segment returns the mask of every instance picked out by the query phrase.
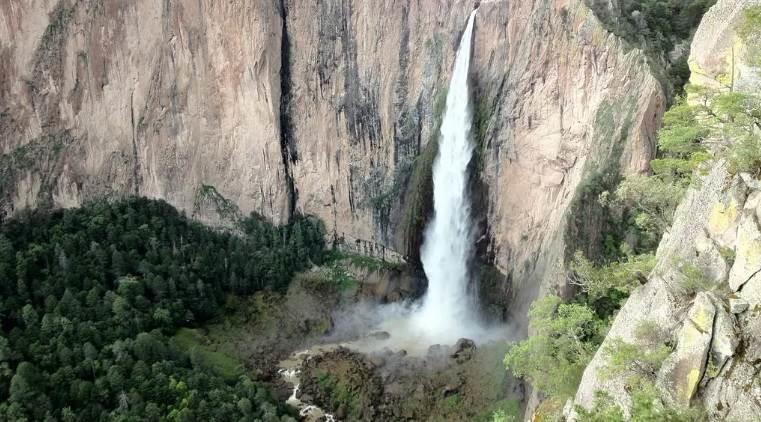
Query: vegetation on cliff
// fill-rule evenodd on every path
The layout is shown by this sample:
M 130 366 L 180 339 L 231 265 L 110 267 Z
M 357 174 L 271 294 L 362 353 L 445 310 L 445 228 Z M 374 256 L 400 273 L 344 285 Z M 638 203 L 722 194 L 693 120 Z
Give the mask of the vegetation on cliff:
M 663 75 L 661 82 L 667 91 L 679 91 L 691 74 L 687 65 L 687 46 L 704 13 L 714 4 L 715 0 L 584 0 L 608 30 L 627 42 L 630 46 L 641 49 L 650 58 L 654 73 Z
M 323 259 L 323 231 L 319 223 L 302 217 L 287 226 L 275 227 L 255 215 L 241 222 L 240 235 L 216 231 L 191 221 L 164 202 L 144 199 L 132 199 L 111 203 L 98 201 L 80 209 L 26 212 L 0 225 L 0 419 L 8 420 L 236 420 L 242 418 L 278 419 L 283 410 L 271 402 L 266 392 L 226 357 L 198 350 L 186 352 L 182 335 L 170 340 L 180 327 L 194 326 L 220 315 L 227 294 L 248 295 L 263 289 L 284 289 L 295 272 Z
M 663 126 L 658 135 L 658 155 L 651 163 L 652 174 L 626 177 L 614 189 L 600 193 L 598 203 L 621 223 L 614 236 L 604 236 L 603 254 L 592 261 L 579 251 L 570 260 L 569 284 L 576 286 L 576 295 L 568 304 L 553 295 L 535 302 L 529 315 L 533 335 L 510 349 L 504 360 L 509 370 L 528 381 L 547 398 L 538 411 L 558 415 L 563 402 L 574 394 L 584 369 L 598 348 L 611 321 L 633 289 L 647 281 L 647 275 L 655 263 L 654 253 L 661 238 L 670 228 L 675 210 L 687 189 L 698 182 L 708 160 L 726 160 L 731 173 L 746 172 L 757 178 L 761 172 L 761 98 L 757 93 L 739 92 L 734 89 L 732 76 L 719 79 L 720 88 L 685 86 L 686 96 L 677 100 L 664 116 Z M 705 416 L 696 408 L 678 411 L 667 406 L 654 387 L 655 375 L 672 350 L 667 335 L 658 332 L 657 327 L 641 326 L 635 336 L 653 340 L 648 352 L 621 341 L 613 341 L 606 351 L 611 365 L 605 370 L 611 375 L 623 371 L 634 374 L 628 385 L 632 400 L 631 420 L 699 420 Z M 576 409 L 581 421 L 625 420 L 623 411 L 604 394 L 600 394 L 593 410 Z M 761 5 L 747 9 L 738 34 L 751 53 L 761 37 Z M 701 271 L 693 266 L 681 265 L 684 277 L 683 288 L 689 296 L 710 288 Z

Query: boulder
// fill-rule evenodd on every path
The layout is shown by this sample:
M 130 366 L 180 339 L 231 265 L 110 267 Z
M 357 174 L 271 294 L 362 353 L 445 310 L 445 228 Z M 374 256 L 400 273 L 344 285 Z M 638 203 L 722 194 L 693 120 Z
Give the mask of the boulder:
M 749 302 L 744 299 L 740 298 L 729 298 L 729 304 L 730 312 L 733 314 L 738 314 L 743 312 L 747 310 L 749 306 Z
M 713 304 L 716 310 L 716 314 L 713 326 L 713 335 L 710 348 L 712 361 L 711 361 L 715 368 L 721 369 L 725 364 L 734 354 L 739 342 L 739 338 L 736 323 L 736 318 L 724 308 L 714 296 Z
M 460 338 L 456 343 L 450 350 L 450 357 L 455 358 L 465 357 L 469 357 L 473 351 L 476 347 L 475 343 L 471 339 Z
M 430 354 L 437 354 L 441 352 L 444 348 L 445 347 L 440 344 L 434 344 L 430 346 L 429 345 L 428 352 Z
M 757 191 L 761 190 L 761 181 L 753 175 L 749 173 L 745 172 L 741 172 L 739 175 L 743 182 L 749 188 Z M 749 199 L 750 201 L 750 196 Z
M 386 362 L 385 358 L 379 354 L 373 354 L 368 357 L 369 361 L 376 367 L 381 367 L 385 366 Z
M 749 214 L 742 217 L 738 230 L 735 250 L 736 252 L 735 261 L 730 271 L 729 278 L 729 284 L 733 291 L 737 291 L 748 281 L 753 277 L 758 275 L 761 270 L 761 232 L 757 223 L 755 215 Z
M 761 190 L 755 190 L 756 188 L 753 189 L 749 195 L 745 203 L 743 208 L 746 213 L 756 213 L 758 218 L 758 212 L 761 211 Z M 758 181 L 755 183 L 759 183 Z
M 386 331 L 377 331 L 369 334 L 368 336 L 376 340 L 386 340 L 390 338 L 390 334 Z
M 663 395 L 672 405 L 683 408 L 687 408 L 698 387 L 699 383 L 703 376 L 709 351 L 711 346 L 713 334 L 713 327 L 716 314 L 716 310 L 708 293 L 700 292 L 696 297 L 680 330 L 678 336 L 676 349 L 665 361 L 658 374 L 656 384 Z
M 748 361 L 756 363 L 761 363 L 761 276 L 758 274 L 745 284 L 738 295 L 749 303 L 749 307 L 747 311 L 737 316 L 742 326 L 742 342 L 744 350 L 744 358 Z

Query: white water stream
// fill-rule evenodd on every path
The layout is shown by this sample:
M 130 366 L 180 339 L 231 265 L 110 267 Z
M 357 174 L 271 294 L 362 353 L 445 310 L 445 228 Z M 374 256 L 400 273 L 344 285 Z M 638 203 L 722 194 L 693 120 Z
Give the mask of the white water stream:
M 472 156 L 473 148 L 471 141 L 472 116 L 468 78 L 471 55 L 472 34 L 476 9 L 470 15 L 456 55 L 455 64 L 446 101 L 446 108 L 441 127 L 438 155 L 433 166 L 434 204 L 434 216 L 427 228 L 423 246 L 421 250 L 421 259 L 429 284 L 422 305 L 413 316 L 413 321 L 420 331 L 437 343 L 451 344 L 461 337 L 472 337 L 479 326 L 473 308 L 473 301 L 468 292 L 468 263 L 473 251 L 472 227 L 469 198 L 467 192 L 468 173 L 467 168 Z
M 472 156 L 473 148 L 471 141 L 472 114 L 468 81 L 474 21 L 477 9 L 470 15 L 457 52 L 441 127 L 438 152 L 433 168 L 434 200 L 434 215 L 426 230 L 421 259 L 430 285 L 420 305 L 408 308 L 394 304 L 379 308 L 374 311 L 383 321 L 376 327 L 390 335 L 380 339 L 370 336 L 352 342 L 319 346 L 296 354 L 280 364 L 282 377 L 293 386 L 293 393 L 287 402 L 299 410 L 304 419 L 309 421 L 334 418 L 315 406 L 300 401 L 297 397 L 301 365 L 312 356 L 333 349 L 339 345 L 366 352 L 388 347 L 404 350 L 414 355 L 425 355 L 432 344 L 453 345 L 460 337 L 486 341 L 496 333 L 485 330 L 477 319 L 473 298 L 468 292 L 468 262 L 473 252 L 472 226 L 467 188 L 468 174 L 467 168 Z

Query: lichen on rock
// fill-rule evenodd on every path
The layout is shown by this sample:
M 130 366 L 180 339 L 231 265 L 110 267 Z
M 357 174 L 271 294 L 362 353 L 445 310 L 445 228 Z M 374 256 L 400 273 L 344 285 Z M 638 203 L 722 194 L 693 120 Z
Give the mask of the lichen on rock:
M 713 336 L 713 327 L 716 310 L 708 293 L 701 292 L 697 295 L 677 336 L 676 349 L 664 362 L 658 374 L 656 384 L 663 395 L 671 404 L 684 408 L 689 407 L 691 400 L 697 391 L 698 383 L 702 379 Z

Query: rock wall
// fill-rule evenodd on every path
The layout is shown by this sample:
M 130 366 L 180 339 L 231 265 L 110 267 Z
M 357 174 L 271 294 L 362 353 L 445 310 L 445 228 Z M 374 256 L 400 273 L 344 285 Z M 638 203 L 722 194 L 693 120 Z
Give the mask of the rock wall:
M 656 266 L 648 279 L 648 283 L 635 291 L 618 314 L 604 342 L 585 371 L 574 403 L 591 408 L 596 390 L 605 391 L 628 412 L 632 399 L 626 383 L 632 374 L 606 375 L 605 369 L 610 365 L 605 350 L 616 338 L 634 344 L 644 353 L 661 344 L 637 334 L 640 327 L 647 324 L 658 327 L 676 347 L 666 359 L 656 378 L 656 385 L 667 402 L 679 408 L 700 402 L 712 420 L 753 420 L 761 409 L 761 387 L 758 383 L 759 340 L 761 336 L 761 325 L 758 311 L 761 307 L 761 233 L 758 221 L 761 210 L 761 182 L 746 174 L 730 176 L 724 163 L 720 161 L 702 181 L 700 189 L 691 189 L 678 209 L 673 227 L 658 249 Z M 685 280 L 691 268 L 697 268 L 715 288 L 692 295 L 685 291 Z
M 394 260 L 416 260 L 424 224 L 431 211 L 430 170 L 454 53 L 473 1 L 425 0 L 328 0 L 317 2 L 285 0 L 211 2 L 83 0 L 11 1 L 0 4 L 0 210 L 8 215 L 28 206 L 74 206 L 92 197 L 134 194 L 163 198 L 201 220 L 219 223 L 225 215 L 258 212 L 276 221 L 286 221 L 294 211 L 321 216 L 334 239 L 350 250 Z M 479 251 L 504 274 L 500 293 L 516 301 L 515 313 L 520 316 L 541 287 L 561 283 L 568 239 L 573 246 L 592 244 L 600 223 L 586 214 L 580 197 L 596 175 L 644 171 L 653 152 L 654 134 L 665 100 L 642 55 L 606 32 L 581 0 L 481 1 L 475 29 L 472 74 L 475 114 L 474 211 L 479 223 Z
M 619 39 L 605 31 L 589 9 L 580 1 L 542 1 L 536 2 L 510 2 L 505 8 L 483 5 L 477 21 L 475 56 L 476 139 L 479 149 L 479 174 L 486 187 L 486 200 L 475 208 L 483 214 L 489 239 L 488 254 L 511 283 L 504 284 L 513 300 L 513 314 L 522 316 L 540 289 L 561 288 L 565 281 L 564 261 L 575 248 L 589 249 L 589 245 L 598 244 L 601 226 L 592 209 L 599 208 L 596 198 L 585 198 L 585 193 L 602 179 L 615 179 L 619 174 L 646 171 L 654 150 L 655 134 L 665 102 L 661 88 L 651 74 L 644 56 L 637 50 L 626 51 Z
M 288 217 L 288 183 L 281 156 L 279 116 L 280 100 L 280 54 L 282 20 L 275 2 L 212 2 L 30 1 L 11 1 L 0 4 L 0 49 L 4 68 L 0 82 L 0 148 L 13 173 L 4 175 L 0 205 L 7 214 L 20 208 L 44 205 L 73 206 L 95 196 L 133 194 L 163 198 L 192 214 L 212 187 L 243 210 L 256 210 L 280 222 Z
M 689 190 L 676 211 L 673 225 L 661 241 L 656 256 L 657 262 L 645 285 L 635 290 L 617 316 L 604 342 L 586 369 L 574 400 L 574 404 L 592 408 L 595 391 L 605 391 L 628 413 L 631 405 L 631 393 L 626 385 L 633 373 L 606 374 L 610 359 L 605 350 L 617 339 L 636 345 L 643 354 L 667 342 L 675 346 L 655 377 L 656 387 L 667 403 L 679 408 L 695 405 L 704 407 L 711 420 L 756 420 L 761 409 L 761 387 L 758 368 L 761 333 L 761 228 L 761 183 L 756 176 L 744 173 L 728 174 L 726 162 L 717 159 L 708 174 Z M 695 36 L 690 61 L 693 83 L 728 89 L 732 80 L 735 89 L 745 89 L 757 92 L 761 88 L 755 80 L 758 71 L 742 61 L 742 46 L 738 44 L 733 29 L 740 16 L 740 9 L 759 2 L 751 1 L 720 0 L 705 17 Z M 656 343 L 638 333 L 645 326 L 657 327 L 664 337 Z M 708 287 L 694 295 L 685 287 L 696 273 Z M 575 418 L 569 406 L 567 415 Z

